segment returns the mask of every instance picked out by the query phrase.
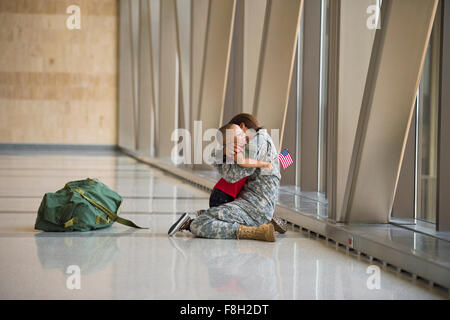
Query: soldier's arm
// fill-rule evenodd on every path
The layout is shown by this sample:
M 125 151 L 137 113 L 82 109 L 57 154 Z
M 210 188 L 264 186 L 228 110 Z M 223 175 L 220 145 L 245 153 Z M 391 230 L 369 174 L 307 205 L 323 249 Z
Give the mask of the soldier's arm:
M 270 169 L 271 167 L 271 163 L 269 162 L 261 161 L 250 158 L 245 158 L 243 154 L 239 153 L 235 155 L 235 160 L 239 166 L 246 168 L 266 168 Z

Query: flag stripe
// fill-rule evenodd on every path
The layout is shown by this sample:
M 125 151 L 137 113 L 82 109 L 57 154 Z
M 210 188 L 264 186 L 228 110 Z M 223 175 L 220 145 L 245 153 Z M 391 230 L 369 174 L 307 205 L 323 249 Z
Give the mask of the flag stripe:
M 293 163 L 293 159 L 288 150 L 287 149 L 283 149 L 281 152 L 277 157 L 281 164 L 283 168 L 284 169 L 285 169 L 290 165 Z
M 281 153 L 278 157 L 279 160 L 282 165 L 283 169 L 286 169 L 289 165 L 293 163 L 293 160 L 290 154 L 288 153 L 287 152 L 287 156 L 283 156 Z

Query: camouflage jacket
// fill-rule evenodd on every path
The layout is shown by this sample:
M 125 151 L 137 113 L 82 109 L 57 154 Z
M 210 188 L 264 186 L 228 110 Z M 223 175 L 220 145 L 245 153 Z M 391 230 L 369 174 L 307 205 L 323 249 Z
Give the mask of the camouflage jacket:
M 233 183 L 238 181 L 247 176 L 247 182 L 239 194 L 237 200 L 246 200 L 245 210 L 252 210 L 252 209 L 271 217 L 273 214 L 278 197 L 278 191 L 281 177 L 280 170 L 280 164 L 277 158 L 278 153 L 272 140 L 266 129 L 260 129 L 255 135 L 250 138 L 246 154 L 249 158 L 261 161 L 271 162 L 272 166 L 271 170 L 263 168 L 245 168 L 234 162 L 230 163 L 222 163 L 222 161 L 214 164 L 221 176 L 227 181 Z M 241 202 L 237 201 L 237 204 Z

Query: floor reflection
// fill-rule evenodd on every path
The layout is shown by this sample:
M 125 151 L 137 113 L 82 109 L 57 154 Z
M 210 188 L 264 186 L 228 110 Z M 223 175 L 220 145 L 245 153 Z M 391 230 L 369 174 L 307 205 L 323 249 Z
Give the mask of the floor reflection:
M 128 236 L 134 231 L 126 230 L 125 232 L 112 234 L 106 233 L 104 234 L 96 232 L 70 233 L 40 233 L 35 235 L 35 239 L 39 261 L 43 269 L 59 269 L 65 274 L 67 269 L 71 264 L 80 267 L 81 274 L 84 275 L 99 272 L 104 270 L 113 263 L 117 257 L 119 249 L 118 240 L 121 236 Z
M 115 154 L 84 157 L 65 153 L 61 154 L 29 154 L 22 156 L 0 156 L 0 196 L 2 200 L 0 211 L 0 267 L 0 299 L 262 299 L 436 299 L 448 297 L 420 285 L 420 281 L 414 282 L 407 280 L 386 268 L 381 268 L 381 289 L 369 290 L 367 286 L 369 262 L 362 256 L 355 257 L 326 241 L 294 228 L 283 235 L 278 235 L 275 243 L 246 240 L 215 240 L 194 238 L 189 233 L 168 237 L 166 232 L 182 211 L 204 208 L 210 194 L 127 157 Z M 68 181 L 87 177 L 98 176 L 124 197 L 124 215 L 139 224 L 150 226 L 150 230 L 137 230 L 118 225 L 97 231 L 78 233 L 37 233 L 33 228 L 36 217 L 36 211 L 45 192 L 54 192 Z M 401 232 L 393 233 L 385 226 L 375 228 L 380 239 L 392 239 L 412 248 L 419 254 L 434 252 L 444 258 L 448 257 L 448 244 L 427 242 L 419 235 L 412 239 Z M 321 218 L 326 215 L 327 204 L 318 193 L 302 192 L 301 196 L 280 192 L 280 202 L 286 201 L 310 215 Z M 79 266 L 82 275 L 81 290 L 69 290 L 67 286 L 70 265 Z M 358 232 L 366 233 L 366 226 L 358 226 Z
M 279 264 L 276 254 L 277 244 L 265 246 L 258 242 L 254 241 L 247 241 L 213 240 L 203 241 L 203 239 L 170 237 L 170 242 L 172 245 L 185 260 L 192 258 L 205 265 L 208 271 L 209 285 L 215 292 L 231 296 L 247 299 L 280 299 L 284 296 L 281 291 L 281 284 Z

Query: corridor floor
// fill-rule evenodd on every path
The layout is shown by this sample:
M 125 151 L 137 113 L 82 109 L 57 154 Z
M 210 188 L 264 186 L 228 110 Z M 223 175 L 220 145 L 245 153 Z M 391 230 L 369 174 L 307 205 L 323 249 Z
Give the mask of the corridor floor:
M 110 151 L 26 151 L 0 152 L 0 299 L 447 299 L 445 293 L 418 280 L 414 281 L 381 266 L 375 266 L 380 269 L 379 287 L 374 287 L 372 269 L 369 261 L 338 248 L 319 238 L 309 237 L 307 233 L 292 229 L 283 235 L 278 235 L 275 244 L 249 240 L 213 240 L 194 238 L 190 233 L 179 233 L 170 239 L 167 235 L 168 228 L 184 212 L 208 207 L 209 194 L 122 154 Z M 98 179 L 120 194 L 124 199 L 121 215 L 149 229 L 140 231 L 116 224 L 109 228 L 85 233 L 44 233 L 33 229 L 35 219 L 43 194 L 61 189 L 68 181 L 84 179 L 88 177 Z M 73 265 L 80 270 L 79 289 L 73 287 Z

